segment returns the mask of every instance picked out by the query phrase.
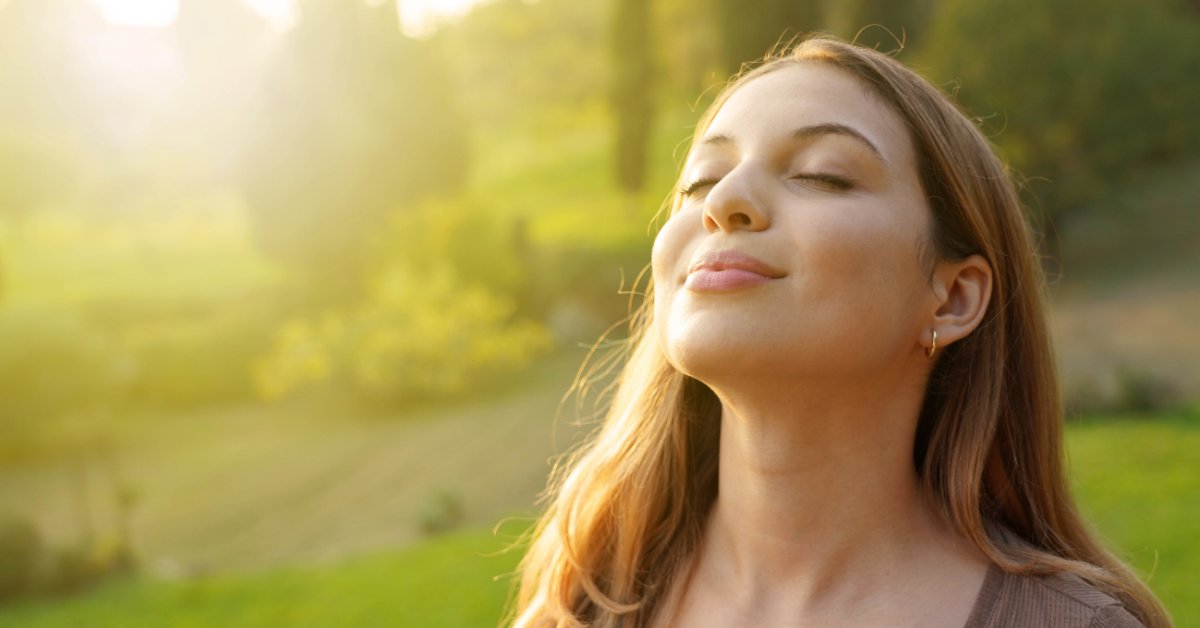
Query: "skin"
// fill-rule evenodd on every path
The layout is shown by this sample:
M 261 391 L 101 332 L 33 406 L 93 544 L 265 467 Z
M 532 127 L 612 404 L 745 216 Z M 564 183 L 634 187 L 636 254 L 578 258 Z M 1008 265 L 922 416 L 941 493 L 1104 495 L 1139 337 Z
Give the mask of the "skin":
M 701 544 L 656 617 L 656 626 L 963 626 L 986 576 L 988 561 L 938 517 L 921 493 L 911 454 L 924 387 L 934 363 L 925 353 L 936 328 L 939 351 L 978 327 L 991 293 L 992 269 L 981 256 L 936 263 L 931 277 L 920 261 L 919 247 L 929 242 L 930 211 L 919 182 L 912 140 L 901 118 L 855 78 L 829 66 L 808 62 L 775 70 L 740 87 L 723 106 L 704 135 L 731 138 L 714 144 L 696 143 L 684 169 L 683 186 L 703 177 L 719 181 L 695 190 L 661 230 L 653 250 L 656 335 L 663 352 L 678 369 L 710 386 L 722 403 L 718 499 L 709 515 Z M 702 253 L 730 249 L 748 253 L 779 270 L 783 277 L 728 292 L 697 292 L 686 285 L 688 270 Z M 842 133 L 817 133 L 794 139 L 794 129 L 831 124 L 847 127 L 867 141 Z M 828 176 L 851 181 L 848 189 Z

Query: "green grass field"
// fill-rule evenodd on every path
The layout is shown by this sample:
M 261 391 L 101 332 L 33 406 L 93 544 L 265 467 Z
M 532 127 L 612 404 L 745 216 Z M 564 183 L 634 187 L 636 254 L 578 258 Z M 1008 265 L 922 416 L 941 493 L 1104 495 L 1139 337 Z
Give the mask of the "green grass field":
M 108 584 L 80 596 L 58 601 L 34 601 L 0 611 L 0 625 L 38 627 L 81 626 L 107 627 L 172 626 L 409 626 L 432 627 L 494 626 L 508 594 L 507 577 L 519 559 L 519 552 L 500 553 L 521 523 L 509 522 L 499 537 L 482 528 L 428 540 L 401 551 L 381 551 L 349 560 L 317 566 L 277 568 L 239 575 L 212 576 L 184 582 L 132 579 Z M 1195 540 L 1200 532 L 1200 474 L 1194 453 L 1200 450 L 1200 417 L 1195 412 L 1154 418 L 1114 417 L 1070 426 L 1067 442 L 1074 485 L 1085 513 L 1104 537 L 1146 577 L 1174 615 L 1178 627 L 1200 626 L 1200 594 L 1194 575 L 1200 568 L 1200 547 Z
M 71 626 L 136 628 L 141 627 L 290 626 L 294 627 L 367 626 L 494 626 L 507 594 L 509 581 L 502 576 L 514 568 L 519 557 L 517 552 L 497 553 L 505 544 L 488 531 L 452 534 L 400 552 L 385 552 L 320 568 L 281 569 L 255 575 L 215 577 L 185 582 L 164 582 L 129 580 L 111 583 L 79 597 L 59 603 L 33 603 L 0 612 L 0 625 L 57 628 Z
M 1129 416 L 1071 426 L 1068 435 L 1068 451 L 1071 463 L 1073 485 L 1083 512 L 1120 556 L 1131 562 L 1172 613 L 1179 627 L 1200 626 L 1200 581 L 1196 578 L 1200 565 L 1200 461 L 1200 409 L 1150 419 Z

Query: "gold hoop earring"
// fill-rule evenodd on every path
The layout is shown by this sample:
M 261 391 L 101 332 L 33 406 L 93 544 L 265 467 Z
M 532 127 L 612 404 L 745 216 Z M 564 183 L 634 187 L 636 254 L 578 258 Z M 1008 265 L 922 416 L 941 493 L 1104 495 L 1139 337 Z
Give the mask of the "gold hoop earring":
M 926 354 L 928 358 L 932 359 L 936 349 L 937 341 L 937 333 L 935 328 L 932 332 L 932 341 L 931 346 L 927 349 Z

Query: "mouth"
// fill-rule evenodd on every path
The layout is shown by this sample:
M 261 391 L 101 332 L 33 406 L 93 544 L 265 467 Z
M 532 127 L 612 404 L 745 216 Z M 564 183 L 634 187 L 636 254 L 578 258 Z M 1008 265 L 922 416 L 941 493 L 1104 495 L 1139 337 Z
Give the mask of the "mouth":
M 786 273 L 750 255 L 732 250 L 710 252 L 702 256 L 689 268 L 685 286 L 689 289 L 699 292 L 726 292 L 751 287 L 784 277 Z

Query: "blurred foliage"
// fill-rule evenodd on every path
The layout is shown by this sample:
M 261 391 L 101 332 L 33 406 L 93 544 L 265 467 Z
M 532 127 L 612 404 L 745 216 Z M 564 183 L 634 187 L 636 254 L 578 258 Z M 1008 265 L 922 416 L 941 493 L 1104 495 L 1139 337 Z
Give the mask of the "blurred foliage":
M 241 298 L 216 303 L 219 313 L 187 311 L 176 312 L 171 323 L 145 316 L 133 324 L 126 323 L 121 341 L 135 368 L 128 395 L 140 406 L 161 409 L 183 408 L 216 403 L 239 401 L 254 397 L 254 386 L 247 375 L 253 363 L 270 345 L 270 338 L 277 324 L 278 308 L 264 303 L 260 309 L 240 308 Z
M 649 0 L 615 0 L 615 17 L 612 21 L 612 46 L 615 72 L 612 89 L 612 106 L 615 113 L 615 144 L 616 182 L 624 191 L 636 192 L 644 186 L 646 177 L 648 150 L 654 108 L 653 95 L 652 47 Z
M 526 305 L 538 273 L 531 258 L 534 244 L 529 241 L 528 226 L 521 216 L 504 216 L 488 198 L 432 198 L 407 211 L 394 213 L 381 235 L 373 267 L 401 266 L 417 274 L 436 274 L 442 269 L 450 269 L 457 277 L 470 283 L 486 287 L 495 294 L 527 297 L 517 305 Z
M 455 86 L 476 132 L 507 128 L 536 126 L 549 109 L 572 110 L 604 97 L 612 72 L 607 43 L 608 2 L 592 0 L 494 0 L 477 6 L 458 23 L 438 33 L 434 41 L 445 53 L 455 78 Z
M 366 298 L 354 305 L 291 319 L 280 328 L 274 347 L 255 369 L 260 394 L 275 399 L 300 388 L 334 383 L 376 400 L 409 402 L 460 393 L 516 371 L 551 348 L 546 328 L 528 315 L 538 302 L 533 253 L 524 222 L 490 211 L 485 200 L 435 198 L 391 215 L 390 223 L 377 237 L 374 272 Z
M 1179 390 L 1171 381 L 1130 365 L 1122 365 L 1118 370 L 1118 385 L 1117 408 L 1120 411 L 1146 414 L 1161 413 L 1178 408 L 1183 401 Z
M 887 52 L 918 47 L 925 32 L 931 15 L 937 3 L 933 0 L 844 0 L 840 2 L 826 2 L 824 18 L 830 32 L 861 45 Z
M 364 239 L 385 223 L 389 212 L 435 194 L 451 193 L 467 178 L 469 167 L 465 131 L 445 65 L 431 45 L 405 37 L 396 27 L 395 6 L 324 0 L 308 0 L 300 6 L 306 18 L 287 36 L 263 78 L 266 86 L 240 170 L 257 237 L 266 252 L 285 262 L 307 281 L 306 290 L 311 295 L 353 296 L 365 268 Z
M 1063 401 L 1066 416 L 1073 419 L 1090 415 L 1132 414 L 1148 415 L 1168 413 L 1178 410 L 1186 405 L 1187 399 L 1181 386 L 1171 378 L 1138 365 L 1119 362 L 1112 367 L 1110 377 L 1103 379 L 1096 376 L 1080 377 L 1063 385 Z
M 1108 195 L 1135 174 L 1196 153 L 1200 144 L 1200 92 L 1193 78 L 1200 75 L 1200 11 L 1175 0 L 1155 0 L 1139 3 L 1110 0 L 1086 3 L 1027 0 L 947 0 L 940 3 L 918 56 L 921 64 L 936 79 L 957 86 L 956 95 L 972 113 L 982 117 L 995 142 L 1013 166 L 1032 181 L 1033 205 L 1051 216 L 1085 209 L 1089 204 Z
M 677 108 L 674 102 L 689 103 L 704 99 L 706 90 L 725 79 L 718 23 L 713 7 L 714 0 L 655 0 L 651 5 L 651 32 L 654 39 L 654 47 L 649 51 L 655 64 L 654 80 L 659 112 L 669 117 L 672 109 Z
M 17 599 L 39 595 L 60 595 L 76 593 L 105 579 L 131 572 L 133 565 L 128 556 L 117 544 L 99 547 L 89 547 L 73 544 L 59 546 L 47 543 L 36 525 L 31 519 L 11 513 L 0 514 L 0 602 L 10 602 Z
M 738 71 L 742 64 L 760 59 L 779 44 L 786 44 L 788 39 L 797 35 L 822 30 L 826 25 L 823 3 L 816 0 L 755 0 L 753 9 L 749 8 L 744 0 L 714 0 L 723 48 L 723 65 L 726 71 L 731 74 Z
M 38 310 L 4 335 L 14 401 L 3 412 L 1 449 L 71 440 L 112 411 L 178 410 L 334 385 L 389 404 L 449 394 L 508 377 L 541 353 L 589 341 L 626 313 L 635 277 L 648 261 L 652 217 L 672 187 L 698 113 L 736 68 L 798 32 L 825 30 L 888 51 L 905 39 L 903 58 L 951 88 L 983 122 L 1005 158 L 1031 181 L 1031 205 L 1066 230 L 1091 233 L 1067 253 L 1075 264 L 1107 273 L 1134 257 L 1159 270 L 1195 243 L 1187 220 L 1192 187 L 1136 184 L 1145 172 L 1164 172 L 1199 153 L 1197 7 L 1178 0 L 1035 3 L 1030 0 L 865 0 L 792 2 L 712 0 L 492 0 L 421 40 L 402 35 L 392 3 L 351 0 L 302 0 L 294 28 L 275 27 L 241 0 L 181 0 L 176 22 L 160 29 L 111 25 L 90 0 L 7 0 L 0 10 L 0 305 Z M 1105 407 L 1160 407 L 1170 395 L 1135 375 L 1123 376 Z M 61 396 L 21 383 L 65 360 Z M 1154 230 L 1130 227 L 1152 201 L 1163 205 Z M 1094 209 L 1109 197 L 1124 199 L 1098 223 Z M 56 324 L 70 340 L 53 346 Z
M 371 399 L 393 403 L 411 402 L 473 390 L 487 379 L 517 370 L 550 348 L 545 328 L 531 320 L 513 320 L 514 304 L 481 286 L 464 284 L 449 267 L 433 267 L 419 272 L 396 265 L 379 274 L 366 301 L 350 309 L 297 319 L 283 325 L 272 352 L 256 365 L 255 376 L 263 397 L 278 398 L 307 385 L 333 381 Z
M 32 591 L 35 587 L 39 572 L 43 549 L 43 542 L 35 525 L 29 519 L 6 513 L 0 513 L 0 601 L 20 596 Z
M 27 306 L 0 309 L 0 398 L 5 401 L 0 406 L 0 461 L 58 444 L 90 439 L 87 427 L 78 433 L 79 418 L 106 410 L 117 398 L 130 376 L 131 364 L 107 339 L 76 317 L 67 312 Z
M 461 526 L 464 516 L 463 498 L 460 492 L 449 488 L 442 488 L 427 496 L 424 504 L 417 514 L 417 524 L 422 536 L 431 536 L 443 534 Z

